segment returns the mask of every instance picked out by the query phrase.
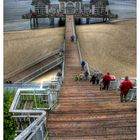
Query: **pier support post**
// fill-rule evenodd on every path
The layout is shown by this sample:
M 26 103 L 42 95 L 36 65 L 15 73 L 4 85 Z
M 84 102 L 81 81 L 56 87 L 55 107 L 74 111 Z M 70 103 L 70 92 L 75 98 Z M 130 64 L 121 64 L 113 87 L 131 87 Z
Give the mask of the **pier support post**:
M 76 25 L 80 25 L 81 21 L 81 19 L 79 18 L 75 18 L 75 23 Z
M 65 24 L 65 19 L 61 18 L 59 20 L 59 26 L 64 26 Z
M 38 23 L 38 18 L 36 17 L 32 17 L 34 18 L 30 18 L 30 27 L 33 28 L 38 28 L 39 24 Z
M 32 18 L 30 18 L 30 28 L 32 28 Z
M 36 18 L 36 26 L 38 27 L 39 26 L 38 22 L 38 18 Z
M 90 18 L 86 18 L 86 24 L 89 24 Z
M 50 18 L 50 25 L 54 25 L 54 18 Z

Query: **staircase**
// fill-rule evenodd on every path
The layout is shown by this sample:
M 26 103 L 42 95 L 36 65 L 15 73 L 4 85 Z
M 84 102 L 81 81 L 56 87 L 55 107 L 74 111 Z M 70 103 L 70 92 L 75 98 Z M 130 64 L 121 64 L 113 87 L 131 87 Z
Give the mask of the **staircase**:
M 132 102 L 120 103 L 119 93 L 118 95 L 115 91 L 100 91 L 99 86 L 93 85 L 88 81 L 74 81 L 73 77 L 75 74 L 79 74 L 81 71 L 79 59 L 76 44 L 70 41 L 70 37 L 72 34 L 72 27 L 73 17 L 69 15 L 66 18 L 66 41 L 65 64 L 65 77 L 61 92 L 59 99 L 59 104 L 54 110 L 49 113 L 47 127 L 48 127 L 49 135 L 50 140 L 105 140 L 103 139 L 110 140 L 136 140 L 136 103 Z

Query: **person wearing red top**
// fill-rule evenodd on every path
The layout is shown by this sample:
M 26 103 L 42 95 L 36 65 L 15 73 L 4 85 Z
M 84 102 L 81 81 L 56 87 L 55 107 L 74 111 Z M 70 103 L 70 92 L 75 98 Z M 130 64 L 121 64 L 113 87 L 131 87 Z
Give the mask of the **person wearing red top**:
M 126 97 L 129 91 L 129 90 L 133 88 L 133 84 L 132 83 L 128 78 L 128 76 L 126 76 L 124 81 L 120 84 L 120 100 L 121 102 L 125 101 L 126 103 Z M 123 99 L 124 99 L 124 100 L 123 101 Z
M 106 73 L 108 74 L 104 75 L 103 80 L 102 82 L 104 87 L 103 86 L 104 91 L 105 89 L 108 90 L 110 83 L 111 78 L 110 73 Z

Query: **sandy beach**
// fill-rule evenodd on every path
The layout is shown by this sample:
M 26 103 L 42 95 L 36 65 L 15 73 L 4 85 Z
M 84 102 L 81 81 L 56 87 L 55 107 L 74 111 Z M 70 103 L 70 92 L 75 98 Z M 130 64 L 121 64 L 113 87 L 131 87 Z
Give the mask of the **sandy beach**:
M 5 75 L 27 65 L 28 64 L 32 63 L 33 61 L 46 55 L 54 50 L 59 49 L 63 41 L 64 33 L 64 28 L 49 28 L 47 29 L 28 30 L 24 31 L 9 32 L 5 32 L 4 35 L 4 75 Z
M 104 73 L 109 72 L 114 75 L 118 78 L 123 77 L 127 75 L 131 77 L 136 77 L 136 21 L 134 20 L 115 22 L 111 24 L 103 24 L 85 25 L 77 26 L 76 28 L 81 47 L 81 52 L 84 60 L 88 62 L 93 69 L 98 70 Z M 57 49 L 60 47 L 63 40 L 64 32 L 64 28 L 51 28 L 47 29 L 44 29 L 24 31 L 10 32 L 5 32 L 4 35 L 4 73 L 5 75 L 19 68 L 23 67 L 37 59 L 44 56 L 52 51 Z
M 114 75 L 118 78 L 123 77 L 127 75 L 131 77 L 135 77 L 136 75 L 136 21 L 134 20 L 131 20 L 127 21 L 115 22 L 111 24 L 99 24 L 91 25 L 77 26 L 77 32 L 81 47 L 81 52 L 84 60 L 86 60 L 95 70 L 99 70 L 104 73 L 109 72 L 113 75 Z

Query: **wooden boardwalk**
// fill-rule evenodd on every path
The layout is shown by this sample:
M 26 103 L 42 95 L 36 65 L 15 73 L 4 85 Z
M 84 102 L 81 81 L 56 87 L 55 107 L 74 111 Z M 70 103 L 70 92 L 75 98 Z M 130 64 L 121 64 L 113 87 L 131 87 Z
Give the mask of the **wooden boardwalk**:
M 70 41 L 70 37 L 72 34 L 72 20 L 73 20 L 72 16 L 66 16 L 66 42 L 65 65 L 65 75 L 64 84 L 63 84 L 59 99 L 59 103 L 55 110 L 54 110 L 49 113 L 47 125 L 49 133 L 50 140 L 105 140 L 103 139 L 110 140 L 136 140 L 136 103 L 133 102 L 121 103 L 120 104 L 119 95 L 114 92 L 116 91 L 100 91 L 98 86 L 93 85 L 88 81 L 74 81 L 73 76 L 81 72 L 81 71 L 78 53 L 77 52 L 76 44 Z

